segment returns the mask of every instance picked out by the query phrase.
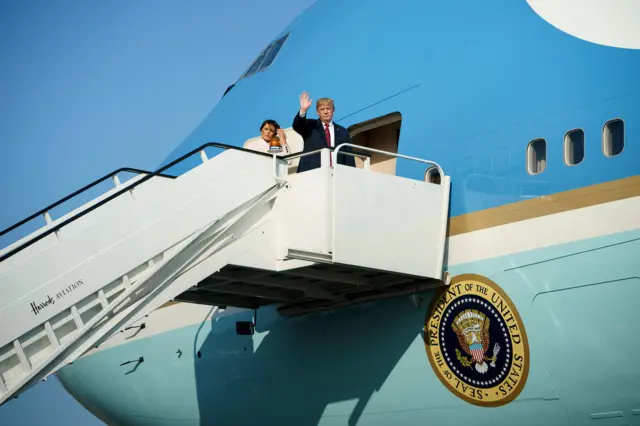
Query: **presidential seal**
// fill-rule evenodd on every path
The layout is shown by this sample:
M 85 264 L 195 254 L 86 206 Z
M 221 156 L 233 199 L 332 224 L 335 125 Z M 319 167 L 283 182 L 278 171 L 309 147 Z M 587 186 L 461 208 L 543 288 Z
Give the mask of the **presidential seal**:
M 526 383 L 529 367 L 529 348 L 524 326 L 514 304 L 498 285 L 486 278 L 475 274 L 465 274 L 457 277 L 434 298 L 429 309 L 423 330 L 427 355 L 434 372 L 445 386 L 458 397 L 472 404 L 483 406 L 501 406 L 515 399 Z

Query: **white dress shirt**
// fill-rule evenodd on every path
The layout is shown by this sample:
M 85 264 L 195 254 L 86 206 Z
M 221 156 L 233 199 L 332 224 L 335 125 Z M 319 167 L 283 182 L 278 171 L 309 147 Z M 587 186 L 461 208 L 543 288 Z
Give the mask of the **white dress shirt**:
M 330 145 L 331 147 L 335 147 L 335 129 L 333 121 L 331 121 L 328 126 L 330 137 Z M 334 152 L 329 152 L 329 154 L 331 161 L 335 160 Z M 322 127 L 322 131 L 324 135 L 325 129 L 325 123 L 324 123 L 318 119 L 319 120 Z M 303 115 L 300 111 L 298 116 L 302 117 L 306 117 L 306 111 Z

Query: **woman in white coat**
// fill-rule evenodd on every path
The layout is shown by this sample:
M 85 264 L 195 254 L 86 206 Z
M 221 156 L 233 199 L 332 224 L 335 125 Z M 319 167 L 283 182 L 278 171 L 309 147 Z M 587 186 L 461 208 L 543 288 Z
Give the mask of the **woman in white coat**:
M 275 120 L 268 119 L 263 122 L 260 128 L 262 144 L 258 145 L 261 151 L 268 153 L 273 153 L 282 156 L 291 154 L 291 150 L 287 142 L 286 135 L 284 131 Z

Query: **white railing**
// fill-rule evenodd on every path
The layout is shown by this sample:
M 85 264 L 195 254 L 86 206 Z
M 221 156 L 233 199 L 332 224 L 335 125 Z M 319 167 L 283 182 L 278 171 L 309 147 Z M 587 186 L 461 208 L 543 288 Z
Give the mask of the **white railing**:
M 327 148 L 320 149 L 308 152 L 304 152 L 297 154 L 288 156 L 283 158 L 273 153 L 273 172 L 275 180 L 280 183 L 285 181 L 286 173 L 283 178 L 278 171 L 278 164 L 280 160 L 283 163 L 289 164 L 290 160 L 292 160 L 316 154 L 321 154 L 321 167 L 327 167 L 330 163 L 329 158 L 331 154 L 331 150 Z M 360 158 L 362 158 L 364 164 L 363 168 L 366 170 L 370 169 L 370 157 L 366 155 L 347 152 L 343 152 L 342 154 Z M 334 151 L 335 158 L 337 158 L 338 149 Z
M 436 162 L 415 157 L 408 156 L 401 154 L 390 152 L 380 150 L 363 146 L 351 144 L 341 144 L 335 151 L 336 158 L 338 153 L 343 147 L 348 146 L 354 147 L 360 150 L 372 152 L 392 157 L 401 158 L 424 163 L 429 164 L 437 168 L 441 176 L 444 176 L 443 170 Z M 355 154 L 344 152 L 341 154 L 348 154 L 355 155 Z
M 366 155 L 349 152 L 344 152 L 340 153 L 340 150 L 345 147 L 353 147 L 359 150 L 385 155 L 391 157 L 400 158 L 432 165 L 425 170 L 425 179 L 426 177 L 426 172 L 433 167 L 437 168 L 442 180 L 441 184 L 445 184 L 443 169 L 439 164 L 433 161 L 392 152 L 385 151 L 363 146 L 345 143 L 338 146 L 333 152 L 333 157 L 337 159 L 339 154 L 362 158 L 364 163 L 363 170 L 370 170 L 370 156 Z M 278 161 L 288 164 L 290 159 L 291 160 L 308 156 L 320 153 L 321 157 L 321 168 L 328 167 L 331 150 L 324 148 L 318 150 L 291 155 L 283 158 L 273 154 L 273 174 L 276 182 L 281 183 L 285 182 L 287 174 L 286 172 L 283 178 L 278 171 Z M 332 218 L 333 226 L 332 237 L 333 251 L 335 254 L 335 190 L 336 180 L 333 178 L 333 183 Z M 334 167 L 334 178 L 336 170 Z

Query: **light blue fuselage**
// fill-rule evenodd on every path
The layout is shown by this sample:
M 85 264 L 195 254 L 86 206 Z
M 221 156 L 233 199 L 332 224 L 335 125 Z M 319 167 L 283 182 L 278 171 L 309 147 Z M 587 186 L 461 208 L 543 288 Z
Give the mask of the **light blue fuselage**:
M 432 293 L 417 310 L 405 296 L 293 319 L 280 318 L 273 308 L 261 308 L 255 336 L 236 336 L 235 321 L 252 319 L 251 311 L 177 329 L 101 351 L 78 360 L 57 373 L 68 391 L 92 412 L 110 424 L 127 425 L 347 425 L 496 425 L 589 424 L 593 413 L 601 416 L 597 424 L 640 424 L 640 376 L 637 302 L 640 298 L 640 230 L 630 230 L 449 266 L 450 275 L 478 273 L 499 284 L 517 307 L 527 330 L 531 358 L 527 384 L 516 400 L 502 407 L 477 407 L 458 398 L 438 380 L 428 360 L 421 332 Z M 451 219 L 479 211 L 640 175 L 640 51 L 597 45 L 568 35 L 546 22 L 523 1 L 436 1 L 320 0 L 282 32 L 290 34 L 270 68 L 237 82 L 200 126 L 172 154 L 167 162 L 209 141 L 239 145 L 258 134 L 261 121 L 271 117 L 287 128 L 299 108 L 298 94 L 307 90 L 314 100 L 325 95 L 336 100 L 335 120 L 345 127 L 394 112 L 403 114 L 398 152 L 437 161 L 451 178 Z M 613 158 L 602 154 L 602 128 L 611 118 L 624 120 L 624 151 Z M 579 128 L 585 132 L 585 154 L 582 163 L 568 167 L 562 157 L 566 131 Z M 537 137 L 546 139 L 546 169 L 538 175 L 526 172 L 526 146 Z M 414 163 L 398 161 L 396 175 L 420 179 L 425 170 Z M 131 374 L 119 364 L 142 356 L 146 360 Z M 617 220 L 604 214 L 599 220 Z

